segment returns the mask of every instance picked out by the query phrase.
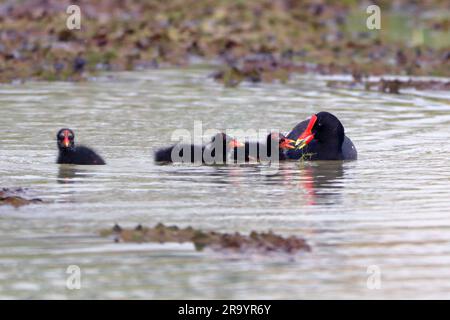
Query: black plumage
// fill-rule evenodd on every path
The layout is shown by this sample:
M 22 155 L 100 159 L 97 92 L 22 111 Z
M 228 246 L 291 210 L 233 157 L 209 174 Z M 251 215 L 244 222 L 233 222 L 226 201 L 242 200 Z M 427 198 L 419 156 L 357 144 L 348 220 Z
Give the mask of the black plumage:
M 296 125 L 288 135 L 288 139 L 296 140 L 303 135 L 310 137 L 310 141 L 305 144 L 303 148 L 289 150 L 286 154 L 289 159 L 322 160 L 357 160 L 357 151 L 352 141 L 346 136 L 344 127 L 337 117 L 328 112 L 320 112 L 312 116 L 310 120 L 306 120 Z
M 244 146 L 235 148 L 233 157 L 236 162 L 255 162 L 263 160 L 264 161 L 274 161 L 287 160 L 286 152 L 291 144 L 289 140 L 283 134 L 272 132 L 267 137 L 265 143 L 248 141 L 245 142 Z M 274 150 L 277 154 L 271 154 Z
M 84 146 L 79 145 L 75 145 L 75 137 L 74 133 L 71 129 L 63 128 L 57 134 L 57 144 L 59 152 L 57 160 L 57 164 L 66 164 L 89 165 L 104 165 L 105 161 L 96 152 L 89 148 Z
M 161 148 L 155 151 L 154 156 L 155 162 L 164 163 L 192 163 L 215 164 L 220 164 L 228 162 L 228 154 L 232 148 L 236 146 L 237 142 L 236 140 L 223 133 L 218 133 L 211 138 L 210 142 L 204 145 L 186 144 L 179 143 L 168 147 Z

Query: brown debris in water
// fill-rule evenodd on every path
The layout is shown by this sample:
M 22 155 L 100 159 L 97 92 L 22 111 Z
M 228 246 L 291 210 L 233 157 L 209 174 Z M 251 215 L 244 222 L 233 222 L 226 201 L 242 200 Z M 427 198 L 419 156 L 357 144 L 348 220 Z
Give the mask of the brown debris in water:
M 146 227 L 139 225 L 133 229 L 125 229 L 116 224 L 112 229 L 103 230 L 99 233 L 103 236 L 115 235 L 115 242 L 136 242 L 140 243 L 147 242 L 164 243 L 168 242 L 177 243 L 192 242 L 197 250 L 202 250 L 206 247 L 216 251 L 231 251 L 243 253 L 254 252 L 265 253 L 276 252 L 293 254 L 300 251 L 310 251 L 311 249 L 304 239 L 295 236 L 283 237 L 270 231 L 266 233 L 251 232 L 250 235 L 244 235 L 237 232 L 232 234 L 228 233 L 220 233 L 212 231 L 204 231 L 190 227 L 182 228 L 175 226 L 167 226 L 161 223 L 153 227 Z
M 22 188 L 11 189 L 7 188 L 3 188 L 1 189 L 0 190 L 0 205 L 10 205 L 17 208 L 18 207 L 29 204 L 37 203 L 41 203 L 42 201 L 43 200 L 37 198 L 31 199 L 27 199 L 21 196 L 20 195 L 24 193 L 25 190 Z
M 355 74 L 352 81 L 327 81 L 327 87 L 349 89 L 362 88 L 368 91 L 379 91 L 385 93 L 398 94 L 400 93 L 400 89 L 411 88 L 418 90 L 425 90 L 450 91 L 450 81 L 426 80 L 412 80 L 410 79 L 406 81 L 397 79 L 389 80 L 383 78 L 377 81 L 373 81 L 363 80 L 359 77 L 355 77 Z

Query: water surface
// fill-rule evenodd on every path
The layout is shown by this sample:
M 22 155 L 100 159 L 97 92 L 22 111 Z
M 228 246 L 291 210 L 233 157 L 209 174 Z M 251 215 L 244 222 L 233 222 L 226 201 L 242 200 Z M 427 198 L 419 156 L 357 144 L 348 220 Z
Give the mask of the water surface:
M 0 298 L 391 298 L 450 298 L 450 170 L 450 94 L 443 92 L 419 92 L 406 90 L 400 95 L 326 88 L 325 78 L 310 76 L 295 77 L 286 85 L 244 85 L 235 89 L 224 88 L 207 77 L 210 69 L 162 70 L 113 74 L 89 83 L 32 83 L 0 86 L 0 187 L 28 187 L 28 196 L 37 196 L 49 202 L 18 208 L 0 206 Z M 340 118 L 359 152 L 359 160 L 352 162 L 282 163 L 276 173 L 267 166 L 158 166 L 152 163 L 152 150 L 168 143 L 175 128 L 193 131 L 194 121 L 201 121 L 204 128 L 279 129 L 286 132 L 300 121 L 321 110 L 331 111 Z M 116 221 L 124 226 L 151 225 L 160 222 L 227 232 L 273 231 L 282 234 L 304 236 L 312 247 L 312 252 L 294 256 L 229 256 L 208 252 L 197 252 L 189 245 L 114 244 L 111 239 L 98 237 L 98 229 L 111 227 Z M 56 132 L 63 126 L 74 128 L 77 141 L 95 148 L 107 161 L 107 166 L 78 166 L 56 165 Z M 68 290 L 65 285 L 68 265 L 78 265 L 82 271 L 82 290 Z M 367 288 L 368 273 L 373 267 L 381 272 L 381 289 Z

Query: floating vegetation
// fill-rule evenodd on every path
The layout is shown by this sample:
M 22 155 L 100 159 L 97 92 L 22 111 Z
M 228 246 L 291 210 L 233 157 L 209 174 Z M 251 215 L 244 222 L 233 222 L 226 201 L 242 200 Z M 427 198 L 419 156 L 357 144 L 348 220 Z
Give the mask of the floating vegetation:
M 315 154 L 316 153 L 312 153 L 311 152 L 307 153 L 302 153 L 302 154 L 298 161 L 301 162 L 303 162 L 310 161 Z
M 413 80 L 385 79 L 381 78 L 380 80 L 374 81 L 360 79 L 354 77 L 352 81 L 328 81 L 327 84 L 328 87 L 336 88 L 351 89 L 363 89 L 369 91 L 378 91 L 386 93 L 396 94 L 400 94 L 400 89 L 405 89 L 410 88 L 418 90 L 429 90 L 450 91 L 450 81 L 428 80 Z
M 133 229 L 125 229 L 116 224 L 112 229 L 103 230 L 99 233 L 103 236 L 114 236 L 115 242 L 133 242 L 142 243 L 146 242 L 163 243 L 180 243 L 189 242 L 193 243 L 196 249 L 200 251 L 206 248 L 216 251 L 229 251 L 243 253 L 255 252 L 256 253 L 263 253 L 276 252 L 293 254 L 302 251 L 311 251 L 310 247 L 304 239 L 295 236 L 283 237 L 270 232 L 264 233 L 251 232 L 250 235 L 243 235 L 237 232 L 232 234 L 226 233 L 220 233 L 212 231 L 204 231 L 190 227 L 182 228 L 175 226 L 167 226 L 160 223 L 153 227 L 146 227 L 139 225 Z
M 31 199 L 27 199 L 21 196 L 24 192 L 25 190 L 22 188 L 11 189 L 7 188 L 2 188 L 4 189 L 0 189 L 0 205 L 10 205 L 17 208 L 18 207 L 25 205 L 36 203 L 41 203 L 42 201 L 43 200 L 37 198 Z

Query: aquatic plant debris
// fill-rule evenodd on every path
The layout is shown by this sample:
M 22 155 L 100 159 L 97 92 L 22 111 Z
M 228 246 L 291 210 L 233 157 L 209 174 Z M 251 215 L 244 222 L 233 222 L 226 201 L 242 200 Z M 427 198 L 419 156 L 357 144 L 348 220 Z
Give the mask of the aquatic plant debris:
M 352 89 L 362 89 L 368 91 L 372 91 L 376 90 L 384 93 L 399 94 L 401 88 L 406 89 L 425 90 L 448 91 L 450 90 L 450 81 L 428 80 L 414 80 L 410 79 L 406 80 L 394 79 L 381 79 L 376 81 L 372 80 L 371 81 L 358 78 L 353 75 L 353 80 L 349 81 L 335 81 L 337 80 L 327 81 L 327 86 L 331 88 Z
M 17 208 L 21 206 L 35 203 L 39 203 L 44 202 L 40 199 L 36 198 L 31 199 L 27 199 L 21 196 L 24 193 L 25 189 L 21 188 L 11 189 L 7 188 L 3 188 L 1 189 L 0 190 L 0 205 L 10 205 Z
M 295 236 L 283 237 L 270 231 L 266 233 L 260 233 L 253 231 L 248 235 L 244 235 L 239 233 L 222 233 L 211 231 L 204 231 L 190 227 L 182 228 L 175 226 L 167 226 L 159 222 L 155 227 L 146 227 L 139 225 L 133 229 L 125 229 L 116 224 L 112 229 L 103 230 L 99 231 L 102 236 L 114 236 L 115 242 L 132 242 L 143 243 L 147 242 L 162 243 L 179 243 L 190 242 L 194 244 L 196 250 L 200 251 L 206 248 L 216 251 L 229 251 L 241 253 L 264 253 L 275 252 L 293 254 L 302 251 L 311 251 L 311 249 L 304 239 Z

